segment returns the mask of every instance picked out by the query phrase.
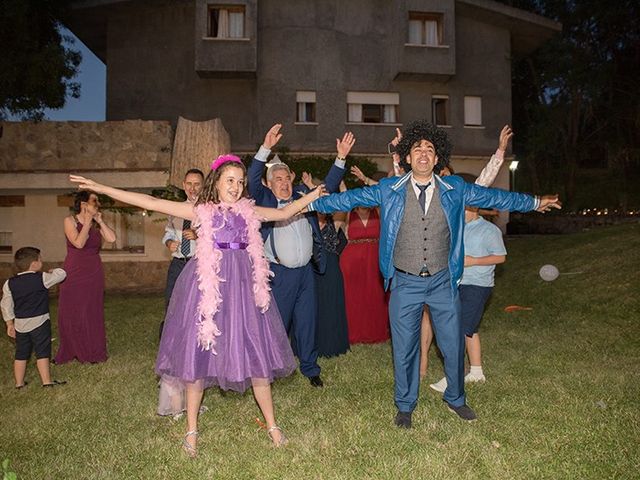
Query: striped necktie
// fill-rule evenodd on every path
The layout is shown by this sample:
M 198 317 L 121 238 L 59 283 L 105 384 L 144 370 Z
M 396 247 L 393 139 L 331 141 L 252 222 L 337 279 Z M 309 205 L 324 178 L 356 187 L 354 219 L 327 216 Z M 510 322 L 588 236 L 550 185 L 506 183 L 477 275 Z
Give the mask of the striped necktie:
M 181 242 L 180 251 L 185 258 L 189 258 L 190 256 L 190 240 L 184 237 L 184 233 Z M 185 219 L 183 222 L 183 230 L 186 230 L 191 228 L 191 221 Z

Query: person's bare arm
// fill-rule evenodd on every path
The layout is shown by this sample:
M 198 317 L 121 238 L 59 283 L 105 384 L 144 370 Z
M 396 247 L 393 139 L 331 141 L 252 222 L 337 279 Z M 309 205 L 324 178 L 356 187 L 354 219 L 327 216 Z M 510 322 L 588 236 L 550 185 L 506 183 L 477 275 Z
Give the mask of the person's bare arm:
M 279 221 L 286 220 L 291 217 L 302 212 L 307 205 L 321 196 L 326 194 L 323 184 L 311 191 L 294 202 L 293 202 L 280 209 L 254 206 L 254 208 L 258 215 L 265 221 Z
M 105 185 L 100 184 L 90 179 L 80 176 L 74 175 L 70 175 L 70 181 L 77 184 L 79 189 L 84 190 L 89 190 L 98 193 L 104 194 L 116 200 L 148 210 L 154 211 L 186 219 L 195 220 L 195 213 L 192 204 L 184 202 L 177 202 L 156 198 L 146 194 L 128 191 Z
M 75 222 L 73 217 L 66 217 L 63 222 L 64 232 L 66 237 L 71 244 L 78 249 L 82 249 L 85 245 L 88 239 L 89 235 L 89 231 L 91 227 L 91 221 L 84 222 L 80 231 L 77 230 Z
M 475 266 L 484 266 L 497 265 L 505 262 L 506 258 L 506 255 L 489 255 L 481 257 L 476 257 L 465 255 L 464 260 L 464 267 Z
M 103 213 L 99 212 L 94 215 L 94 219 L 100 227 L 100 232 L 103 239 L 107 242 L 112 243 L 116 241 L 116 235 L 113 229 L 106 224 L 102 218 L 102 214 Z
M 557 193 L 556 195 L 546 195 L 539 197 L 539 204 L 535 211 L 543 213 L 550 211 L 553 207 L 553 209 L 558 209 L 558 210 L 562 208 L 562 204 Z
M 367 186 L 375 185 L 379 183 L 378 182 L 366 176 L 358 167 L 354 165 L 350 168 L 351 173 L 355 176 Z

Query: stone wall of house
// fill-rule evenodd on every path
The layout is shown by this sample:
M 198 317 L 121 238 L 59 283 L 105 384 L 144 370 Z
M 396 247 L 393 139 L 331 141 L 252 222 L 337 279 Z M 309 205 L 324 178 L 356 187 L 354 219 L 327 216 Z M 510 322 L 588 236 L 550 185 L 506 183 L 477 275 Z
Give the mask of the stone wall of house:
M 170 166 L 173 132 L 170 122 L 164 121 L 125 120 L 104 122 L 0 122 L 0 171 L 11 172 L 111 170 L 125 169 L 130 170 L 168 170 Z
M 133 292 L 137 293 L 158 292 L 164 292 L 169 261 L 163 262 L 150 262 L 123 261 L 119 262 L 104 262 L 105 276 L 105 290 L 110 293 L 117 292 Z
M 105 293 L 159 293 L 164 292 L 169 262 L 145 262 L 123 261 L 121 262 L 103 262 L 105 277 Z M 17 273 L 13 264 L 2 262 L 0 266 L 0 287 L 9 278 Z M 62 267 L 62 262 L 45 262 L 43 269 L 46 271 L 53 268 Z M 53 297 L 58 294 L 58 286 L 51 289 L 50 293 Z

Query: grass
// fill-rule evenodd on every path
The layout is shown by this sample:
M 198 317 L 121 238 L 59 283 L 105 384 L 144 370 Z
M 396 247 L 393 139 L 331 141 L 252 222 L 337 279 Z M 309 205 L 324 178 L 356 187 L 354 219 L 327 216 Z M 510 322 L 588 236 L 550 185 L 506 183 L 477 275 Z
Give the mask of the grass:
M 468 402 L 478 413 L 479 421 L 467 425 L 445 409 L 439 395 L 423 385 L 412 431 L 395 429 L 390 344 L 356 345 L 348 355 L 321 361 L 326 388 L 313 390 L 299 372 L 274 384 L 274 397 L 279 421 L 291 440 L 286 448 L 275 450 L 253 420 L 259 413 L 249 392 L 243 395 L 209 390 L 204 399 L 210 411 L 201 417 L 199 458 L 189 461 L 178 446 L 186 424 L 155 416 L 157 385 L 153 372 L 158 324 L 164 311 L 161 296 L 109 296 L 105 302 L 110 361 L 99 365 L 72 364 L 54 367 L 55 378 L 69 380 L 68 386 L 52 389 L 39 388 L 33 364 L 27 369 L 31 384 L 20 392 L 12 388 L 12 344 L 4 337 L 0 342 L 0 460 L 8 458 L 19 479 L 190 479 L 199 478 L 234 479 L 273 478 L 296 479 L 441 479 L 518 479 L 637 478 L 640 466 L 638 409 L 640 394 L 640 316 L 640 225 L 627 225 L 567 236 L 510 239 L 508 261 L 498 272 L 497 285 L 481 329 L 487 384 L 468 386 Z M 536 272 L 545 263 L 557 265 L 561 272 L 583 271 L 577 275 L 563 275 L 550 284 L 542 281 Z M 442 365 L 432 350 L 427 383 L 442 378 Z M 502 307 L 514 304 L 530 307 L 534 310 L 506 314 Z

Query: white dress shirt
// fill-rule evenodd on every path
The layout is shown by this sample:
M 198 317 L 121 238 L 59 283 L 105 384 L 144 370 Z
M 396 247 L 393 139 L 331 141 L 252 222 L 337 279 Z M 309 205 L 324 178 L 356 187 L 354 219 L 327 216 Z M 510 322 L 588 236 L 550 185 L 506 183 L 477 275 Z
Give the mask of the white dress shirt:
M 298 268 L 306 265 L 311 259 L 313 252 L 313 235 L 312 228 L 306 217 L 302 215 L 298 215 L 284 221 L 274 222 L 274 226 L 269 236 L 265 242 L 265 254 L 270 262 L 279 263 L 284 266 L 290 268 Z M 273 236 L 273 240 L 278 258 L 277 261 L 271 246 L 271 236 Z M 282 208 L 284 205 L 279 204 L 277 208 Z
M 166 246 L 166 242 L 170 240 L 176 241 L 181 244 L 182 241 L 182 232 L 184 219 L 177 217 L 169 216 L 165 229 L 165 233 L 162 239 L 162 243 Z M 195 240 L 189 240 L 189 257 L 192 257 L 195 253 L 196 244 Z M 172 257 L 177 258 L 185 258 L 181 251 L 181 245 L 175 251 L 171 253 Z M 187 199 L 184 203 L 194 203 Z
M 427 212 L 434 194 L 435 188 L 433 174 L 430 180 L 424 183 L 420 183 L 420 185 L 423 185 L 429 182 L 429 186 L 425 189 L 425 201 L 424 212 Z M 418 187 L 418 183 L 417 183 L 414 178 L 411 174 L 411 184 L 416 195 L 416 198 L 420 199 L 419 198 L 421 191 Z

